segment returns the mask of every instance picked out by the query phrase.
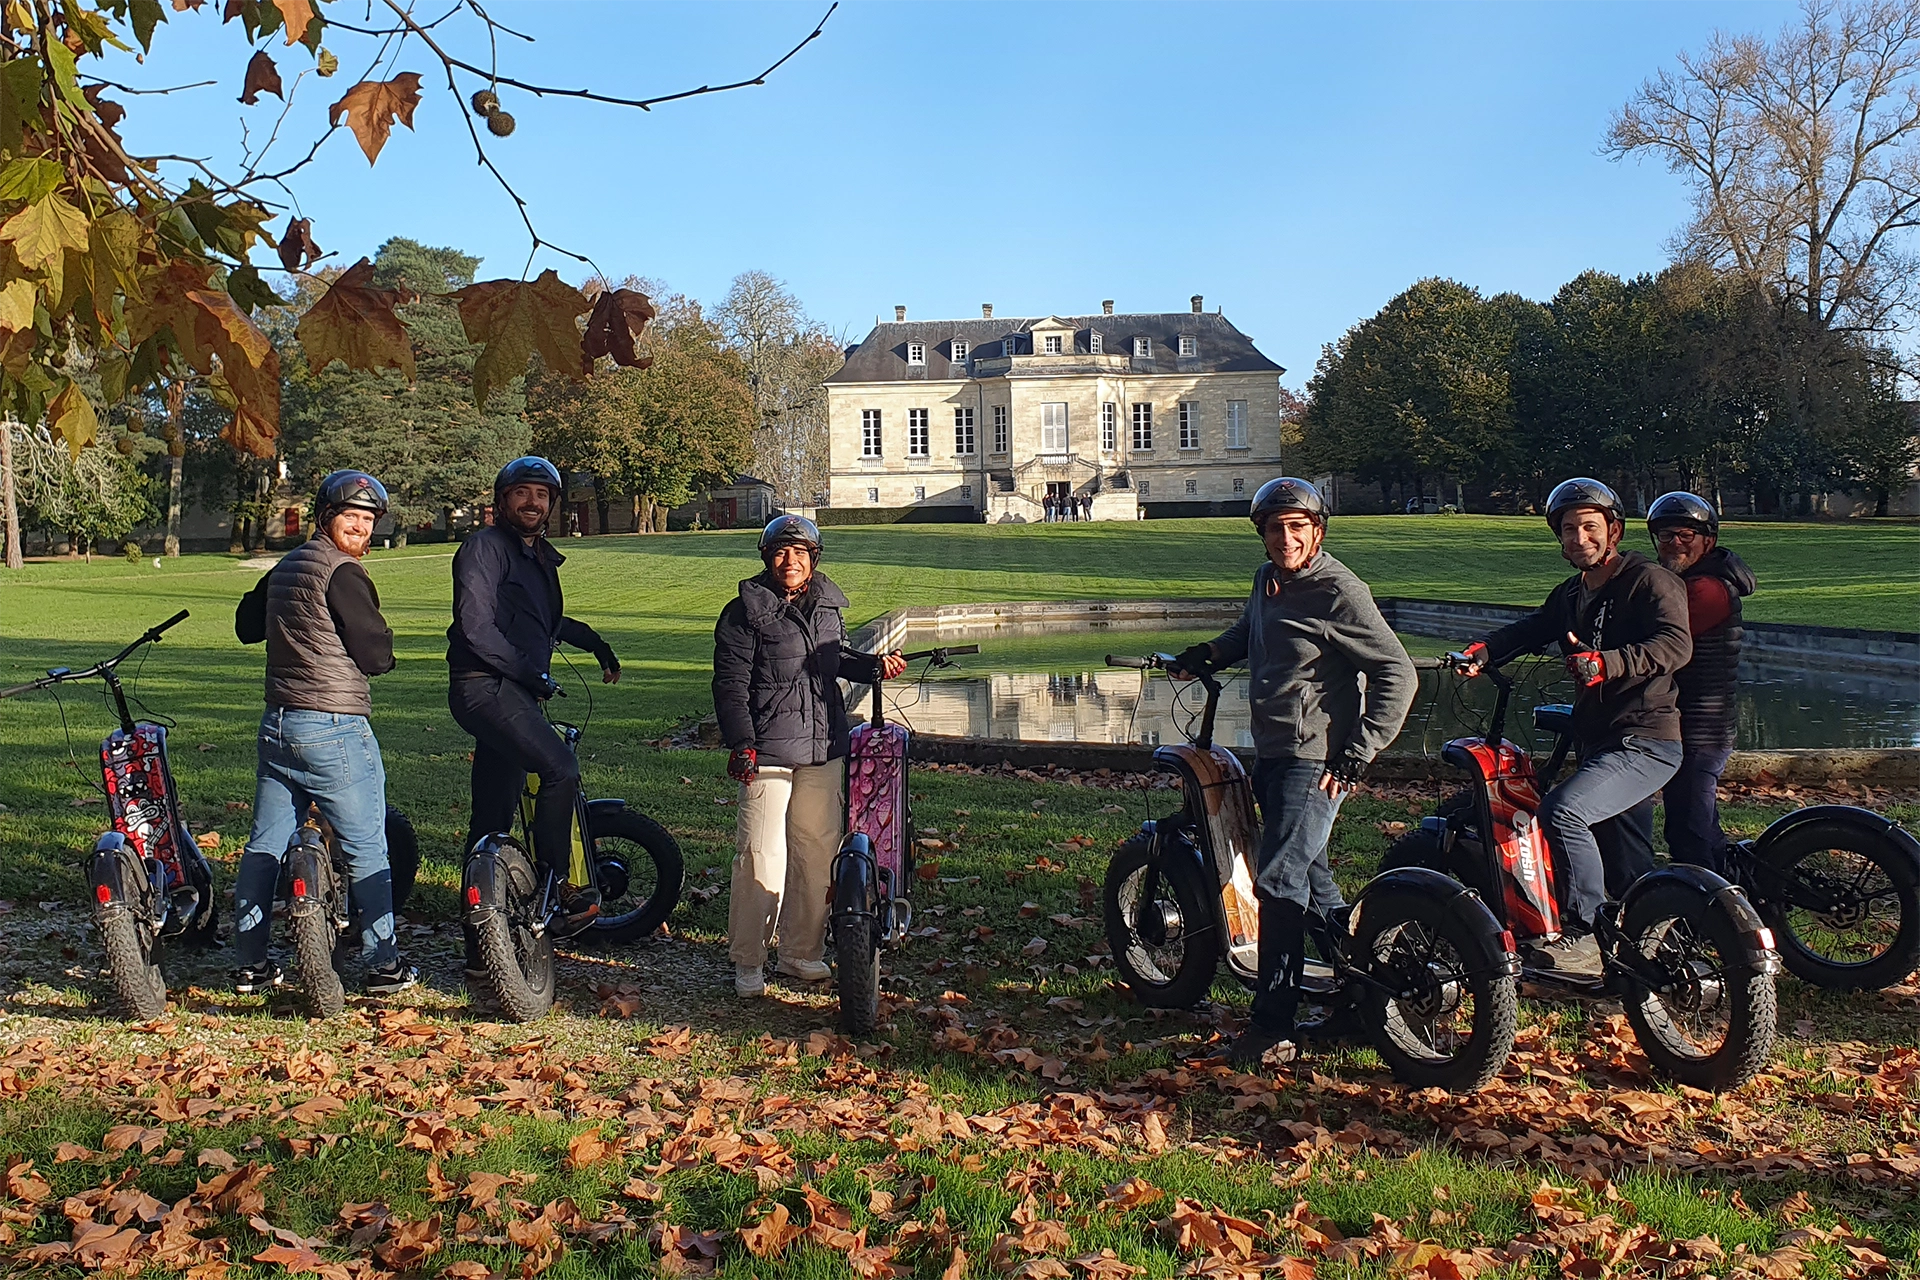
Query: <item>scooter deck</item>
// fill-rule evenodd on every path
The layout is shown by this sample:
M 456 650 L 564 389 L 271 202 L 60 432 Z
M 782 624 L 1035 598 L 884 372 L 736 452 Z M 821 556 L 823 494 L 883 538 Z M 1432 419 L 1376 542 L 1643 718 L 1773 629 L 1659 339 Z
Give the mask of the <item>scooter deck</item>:
M 1565 974 L 1528 967 L 1523 964 L 1519 979 L 1522 997 L 1557 999 L 1593 1000 L 1608 998 L 1618 993 L 1604 973 L 1600 976 Z

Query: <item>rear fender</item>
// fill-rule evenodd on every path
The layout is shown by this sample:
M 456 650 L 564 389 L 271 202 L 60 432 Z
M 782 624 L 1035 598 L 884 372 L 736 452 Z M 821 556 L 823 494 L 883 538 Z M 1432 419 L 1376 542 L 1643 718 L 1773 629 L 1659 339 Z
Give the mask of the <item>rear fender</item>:
M 1425 867 L 1402 867 L 1381 873 L 1366 884 L 1355 898 L 1349 919 L 1357 919 L 1369 897 L 1377 893 L 1401 892 L 1442 902 L 1449 913 L 1465 921 L 1473 934 L 1494 959 L 1494 972 L 1508 976 L 1517 976 L 1520 968 L 1511 933 L 1505 929 L 1476 891 L 1450 876 Z
M 1742 889 L 1706 868 L 1688 864 L 1670 864 L 1643 876 L 1629 887 L 1621 902 L 1620 918 L 1623 922 L 1636 903 L 1658 888 L 1678 885 L 1698 895 L 1705 910 L 1718 911 L 1727 917 L 1739 937 L 1748 966 L 1759 973 L 1777 973 L 1781 967 L 1772 933 Z
M 124 911 L 144 898 L 144 885 L 129 885 L 125 882 L 124 871 L 129 862 L 139 865 L 127 837 L 119 831 L 108 831 L 98 838 L 89 865 L 89 878 L 96 911 L 101 914 Z M 130 889 L 139 895 L 133 903 L 129 903 L 128 894 Z
M 288 850 L 287 859 L 290 884 L 288 898 L 290 915 L 301 917 L 326 912 L 325 889 L 330 868 L 327 864 L 330 856 L 322 834 L 312 826 L 303 826 L 296 834 Z
M 1916 865 L 1920 865 L 1920 839 L 1892 820 L 1864 808 L 1842 805 L 1817 805 L 1801 809 L 1784 816 L 1768 826 L 1751 844 L 1755 855 L 1763 857 L 1769 846 L 1791 831 L 1814 822 L 1832 822 L 1851 827 L 1864 837 L 1881 839 L 1903 850 Z

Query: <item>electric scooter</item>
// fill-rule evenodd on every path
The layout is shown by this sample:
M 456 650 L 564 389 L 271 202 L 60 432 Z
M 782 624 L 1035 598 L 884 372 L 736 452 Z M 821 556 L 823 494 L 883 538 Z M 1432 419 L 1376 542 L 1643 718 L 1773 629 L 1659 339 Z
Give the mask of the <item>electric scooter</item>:
M 1385 871 L 1367 884 L 1350 906 L 1327 917 L 1310 911 L 1307 931 L 1323 961 L 1301 984 L 1320 1001 L 1351 1001 L 1366 1027 L 1371 1041 L 1396 1078 L 1409 1085 L 1470 1093 L 1497 1077 L 1512 1051 L 1518 1010 L 1514 941 L 1475 890 L 1431 868 L 1409 866 Z M 1252 989 L 1258 974 L 1258 908 L 1252 876 L 1259 836 L 1251 783 L 1237 756 L 1212 742 L 1221 684 L 1212 674 L 1194 674 L 1207 698 L 1189 745 L 1162 745 L 1153 752 L 1154 765 L 1180 778 L 1182 807 L 1170 817 L 1149 820 L 1113 855 L 1105 879 L 1103 898 L 1107 937 L 1119 973 L 1140 1003 L 1153 1007 L 1193 1007 L 1208 995 L 1221 961 L 1242 984 Z M 1177 669 L 1177 658 L 1159 653 L 1145 658 L 1107 656 L 1106 665 L 1150 671 Z
M 914 877 L 914 844 L 908 778 L 911 738 L 908 727 L 884 719 L 881 681 L 872 684 L 873 707 L 870 722 L 852 728 L 848 760 L 849 832 L 831 864 L 829 933 L 835 950 L 835 976 L 840 1028 L 851 1036 L 870 1035 L 877 1022 L 881 951 L 904 942 L 912 921 L 910 893 Z M 979 653 L 977 644 L 939 648 L 902 655 L 908 663 L 927 659 L 930 669 L 953 667 L 952 657 Z
M 1449 740 L 1441 757 L 1469 775 L 1470 788 L 1389 848 L 1382 869 L 1433 869 L 1479 891 L 1520 944 L 1522 982 L 1550 997 L 1577 999 L 1619 998 L 1645 1055 L 1662 1074 L 1687 1085 L 1713 1092 L 1738 1088 L 1766 1065 L 1775 1040 L 1777 1011 L 1773 978 L 1781 966 L 1773 934 L 1742 889 L 1705 868 L 1676 864 L 1650 871 L 1601 908 L 1593 922 L 1603 967 L 1598 975 L 1559 971 L 1529 958 L 1562 933 L 1551 848 L 1536 818 L 1542 799 L 1572 750 L 1572 707 L 1558 704 L 1534 708 L 1534 728 L 1558 736 L 1546 769 L 1537 773 L 1526 750 L 1504 738 L 1514 679 L 1491 665 L 1482 670 L 1498 691 L 1484 735 Z M 1415 661 L 1416 667 L 1471 677 L 1474 662 L 1458 652 L 1440 659 Z
M 162 945 L 173 940 L 197 947 L 218 946 L 216 905 L 210 866 L 183 818 L 167 752 L 168 725 L 133 719 L 117 669 L 127 658 L 190 615 L 185 609 L 149 630 L 117 654 L 81 671 L 54 667 L 41 679 L 0 691 L 1 699 L 65 683 L 100 677 L 104 681 L 120 724 L 100 746 L 101 777 L 113 828 L 98 837 L 88 866 L 95 921 L 106 951 L 113 985 L 122 1004 L 135 1017 L 152 1020 L 166 1012 L 167 987 L 161 968 Z

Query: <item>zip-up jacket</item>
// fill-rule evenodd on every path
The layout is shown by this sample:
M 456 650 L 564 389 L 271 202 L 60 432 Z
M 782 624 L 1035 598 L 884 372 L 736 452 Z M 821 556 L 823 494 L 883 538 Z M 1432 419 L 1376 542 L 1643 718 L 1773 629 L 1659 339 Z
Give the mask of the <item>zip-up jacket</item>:
M 849 603 L 842 591 L 825 576 L 815 572 L 805 593 L 790 603 L 767 573 L 740 582 L 737 597 L 725 606 L 716 625 L 712 691 L 722 737 L 728 749 L 755 748 L 760 765 L 791 767 L 817 765 L 848 754 L 849 721 L 838 678 L 869 684 L 880 678 L 880 660 L 846 646 L 842 612 Z
M 378 594 L 364 567 L 321 532 L 282 558 L 240 601 L 235 614 L 235 635 L 244 644 L 267 642 L 265 700 L 270 707 L 371 716 L 369 677 L 394 669 L 392 634 L 379 611 Z
M 603 669 L 618 669 L 611 647 L 588 625 L 565 615 L 557 569 L 566 560 L 542 535 L 529 544 L 511 530 L 488 525 L 470 534 L 454 557 L 452 569 L 454 590 L 453 621 L 448 630 L 448 661 L 452 676 L 495 675 L 513 681 L 534 692 L 541 692 L 541 677 L 548 674 L 556 641 L 592 652 Z
M 1557 586 L 1537 611 L 1484 637 L 1489 661 L 1498 666 L 1523 653 L 1598 651 L 1604 661 L 1606 678 L 1599 685 L 1575 689 L 1572 718 L 1576 740 L 1587 752 L 1616 746 L 1629 735 L 1676 742 L 1682 737 L 1675 675 L 1693 658 L 1685 587 L 1679 577 L 1634 551 L 1618 553 L 1615 571 L 1580 607 L 1581 576 L 1577 573 Z M 1581 639 L 1577 648 L 1566 640 L 1570 632 Z
M 1299 573 L 1287 576 L 1271 563 L 1260 566 L 1241 619 L 1213 641 L 1217 666 L 1247 662 L 1254 745 L 1258 758 L 1371 761 L 1400 732 L 1419 683 L 1408 655 L 1380 613 L 1367 585 L 1335 558 L 1321 550 Z
M 1737 728 L 1737 674 L 1743 636 L 1742 597 L 1753 594 L 1756 583 L 1748 566 L 1733 551 L 1717 546 L 1681 574 L 1686 589 L 1693 646 L 1692 660 L 1676 674 L 1683 741 L 1705 747 L 1728 746 L 1734 741 Z

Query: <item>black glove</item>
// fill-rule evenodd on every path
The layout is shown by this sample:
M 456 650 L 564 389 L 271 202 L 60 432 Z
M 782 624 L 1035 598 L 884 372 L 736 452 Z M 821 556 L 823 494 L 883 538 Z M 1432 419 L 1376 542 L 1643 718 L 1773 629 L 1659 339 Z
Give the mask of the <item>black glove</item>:
M 548 701 L 561 693 L 560 687 L 550 674 L 543 672 L 537 677 L 533 692 L 538 701 Z
M 1203 642 L 1188 647 L 1176 656 L 1175 669 L 1195 676 L 1210 675 L 1214 670 L 1213 650 L 1210 643 Z
M 1351 750 L 1334 760 L 1329 760 L 1325 767 L 1325 773 L 1346 788 L 1357 787 L 1363 780 L 1370 762 L 1362 758 Z
M 604 672 L 618 673 L 621 669 L 621 665 L 610 644 L 603 641 L 592 651 L 597 663 Z

